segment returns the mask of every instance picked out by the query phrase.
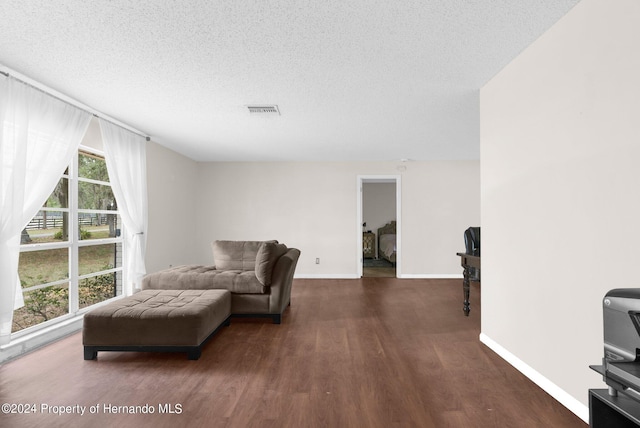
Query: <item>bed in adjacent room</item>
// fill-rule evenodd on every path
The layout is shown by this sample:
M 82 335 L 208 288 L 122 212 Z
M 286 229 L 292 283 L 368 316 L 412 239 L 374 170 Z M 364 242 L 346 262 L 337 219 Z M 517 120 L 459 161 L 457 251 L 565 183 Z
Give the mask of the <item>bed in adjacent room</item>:
M 395 267 L 396 259 L 396 221 L 391 221 L 384 226 L 378 229 L 378 257 L 390 261 Z

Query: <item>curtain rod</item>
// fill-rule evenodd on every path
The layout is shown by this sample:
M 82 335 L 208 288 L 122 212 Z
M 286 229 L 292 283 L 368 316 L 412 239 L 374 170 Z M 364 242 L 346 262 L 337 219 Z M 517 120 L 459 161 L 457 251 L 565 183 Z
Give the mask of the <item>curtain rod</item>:
M 15 76 L 12 76 L 10 73 L 0 70 L 0 74 L 1 74 L 7 77 L 10 77 L 34 89 L 44 93 L 51 97 L 52 97 L 73 107 L 83 111 L 92 115 L 135 134 L 139 135 L 143 137 L 148 141 L 150 141 L 150 137 L 146 134 L 128 127 L 129 126 L 124 126 L 106 118 L 99 116 L 95 111 L 91 111 L 77 105 L 67 100 L 61 98 L 47 91 L 21 79 Z

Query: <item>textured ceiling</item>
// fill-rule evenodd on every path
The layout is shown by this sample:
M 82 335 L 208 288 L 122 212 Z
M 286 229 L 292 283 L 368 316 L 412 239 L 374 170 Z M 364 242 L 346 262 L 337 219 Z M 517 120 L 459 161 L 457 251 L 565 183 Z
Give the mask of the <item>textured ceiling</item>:
M 396 160 L 479 159 L 479 88 L 580 0 L 321 0 L 246 0 L 226 1 L 192 0 L 95 1 L 3 0 L 0 4 L 0 66 L 19 73 L 150 135 L 154 141 L 192 158 L 205 161 Z M 278 104 L 280 116 L 248 115 L 247 104 Z

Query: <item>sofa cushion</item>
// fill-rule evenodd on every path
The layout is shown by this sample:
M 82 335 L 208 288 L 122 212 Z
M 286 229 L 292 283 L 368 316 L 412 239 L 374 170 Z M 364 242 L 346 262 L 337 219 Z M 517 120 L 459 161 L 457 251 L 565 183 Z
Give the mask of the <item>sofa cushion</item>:
M 259 282 L 255 275 L 254 271 L 231 270 L 221 271 L 212 266 L 188 265 L 183 265 L 146 275 L 143 279 L 142 289 L 193 289 L 197 290 L 208 289 L 226 289 L 233 293 L 242 294 L 265 294 L 269 289 Z
M 259 249 L 263 241 L 239 241 L 216 240 L 212 244 L 213 256 L 215 268 L 222 271 L 227 270 L 234 270 L 253 271 L 255 268 L 256 257 Z M 264 241 L 265 242 L 277 243 L 277 241 Z
M 270 286 L 274 266 L 279 258 L 286 253 L 287 249 L 286 245 L 271 241 L 267 242 L 263 242 L 260 246 L 257 253 L 255 261 L 255 274 L 259 282 L 265 286 Z

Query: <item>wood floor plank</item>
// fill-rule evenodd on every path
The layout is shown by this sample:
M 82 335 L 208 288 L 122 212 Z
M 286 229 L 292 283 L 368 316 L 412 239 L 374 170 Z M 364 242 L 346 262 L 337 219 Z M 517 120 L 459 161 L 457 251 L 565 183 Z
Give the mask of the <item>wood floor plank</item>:
M 224 427 L 523 427 L 587 427 L 582 421 L 478 341 L 480 326 L 479 286 L 473 283 L 471 291 L 472 312 L 469 317 L 462 316 L 462 280 L 402 279 L 373 277 L 353 280 L 295 279 L 291 303 L 278 326 L 265 319 L 235 319 L 206 345 L 199 360 L 190 362 L 184 354 L 100 352 L 96 361 L 84 361 L 80 334 L 75 334 L 11 362 L 0 365 L 0 402 L 57 406 L 86 406 L 86 414 L 0 414 L 0 427 L 99 426 L 146 427 L 201 426 Z M 155 411 L 150 414 L 116 413 L 108 409 L 147 405 Z M 89 413 L 89 406 L 98 406 L 96 413 Z

